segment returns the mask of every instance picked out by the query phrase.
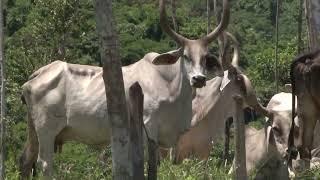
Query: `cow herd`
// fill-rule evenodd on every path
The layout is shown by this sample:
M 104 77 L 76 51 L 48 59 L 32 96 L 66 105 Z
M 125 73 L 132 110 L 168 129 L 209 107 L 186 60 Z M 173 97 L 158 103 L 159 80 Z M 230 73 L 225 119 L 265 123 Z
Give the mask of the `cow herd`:
M 257 177 L 262 178 L 268 176 L 283 179 L 288 178 L 288 165 L 293 171 L 300 160 L 307 161 L 311 159 L 311 151 L 313 147 L 313 129 L 320 114 L 320 86 L 318 78 L 320 74 L 320 51 L 302 56 L 293 62 L 291 69 L 293 93 L 280 93 L 273 96 L 267 107 L 263 107 L 258 101 L 253 87 L 249 79 L 241 70 L 238 65 L 239 59 L 239 44 L 233 35 L 225 31 L 229 23 L 230 9 L 228 0 L 223 0 L 223 9 L 220 23 L 212 32 L 201 38 L 194 40 L 188 39 L 177 33 L 168 25 L 164 0 L 160 0 L 160 24 L 163 30 L 179 45 L 179 49 L 161 54 L 153 52 L 148 53 L 140 60 L 133 64 L 122 68 L 126 95 L 129 88 L 133 83 L 138 82 L 143 90 L 144 98 L 143 120 L 149 137 L 157 143 L 161 148 L 169 148 L 174 147 L 174 161 L 178 163 L 192 155 L 196 156 L 202 159 L 207 159 L 214 143 L 224 132 L 225 121 L 234 115 L 233 95 L 241 95 L 244 100 L 244 108 L 250 107 L 266 117 L 264 128 L 257 130 L 246 126 L 246 155 L 247 171 L 258 170 Z M 60 61 L 56 61 L 41 68 L 33 73 L 22 87 L 22 100 L 27 105 L 28 119 L 28 139 L 20 159 L 20 168 L 22 179 L 27 179 L 34 165 L 38 161 L 43 171 L 43 175 L 48 178 L 52 177 L 53 171 L 53 158 L 56 147 L 68 141 L 74 141 L 90 145 L 106 146 L 110 143 L 111 129 L 107 113 L 105 90 L 102 74 L 102 68 L 92 66 L 72 64 Z M 209 44 L 219 36 L 223 36 L 230 41 L 233 48 L 233 57 L 222 55 L 223 59 L 217 59 L 209 53 Z M 296 144 L 300 156 L 299 160 L 292 160 L 291 149 Z M 294 118 L 294 126 L 291 126 Z

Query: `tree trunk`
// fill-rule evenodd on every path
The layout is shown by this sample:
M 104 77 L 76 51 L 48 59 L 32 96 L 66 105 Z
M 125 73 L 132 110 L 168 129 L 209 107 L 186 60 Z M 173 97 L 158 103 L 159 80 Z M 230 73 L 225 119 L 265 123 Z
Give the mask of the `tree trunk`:
M 157 143 L 151 139 L 148 139 L 148 158 L 149 156 L 148 163 L 148 180 L 156 180 L 157 178 L 157 167 L 159 154 L 158 150 Z
M 243 98 L 237 95 L 235 97 L 234 95 L 235 107 L 235 111 L 233 119 L 234 119 L 235 127 L 235 175 L 236 175 L 235 179 L 240 180 L 246 180 L 247 178 L 246 163 L 246 159 L 245 138 L 245 127 L 243 109 L 242 111 L 243 103 Z
M 176 19 L 177 19 L 176 16 L 177 18 L 176 13 L 176 0 L 171 0 L 171 5 L 172 15 L 172 19 L 174 31 L 178 33 L 178 27 Z M 176 42 L 176 46 L 178 47 L 179 46 Z
M 224 33 L 223 33 L 218 36 L 219 53 L 219 60 L 225 70 L 227 65 L 228 64 L 227 62 L 222 59 L 224 59 L 227 43 L 226 39 L 224 35 Z M 220 10 L 221 12 L 221 7 L 217 0 L 213 0 L 213 7 L 214 15 L 216 19 L 216 24 L 218 24 L 219 23 L 221 19 L 221 15 Z
M 303 46 L 302 35 L 302 27 L 303 17 L 302 19 L 303 13 L 303 0 L 299 0 L 299 8 L 298 23 L 298 36 L 297 45 L 298 53 L 299 55 L 302 51 Z
M 210 25 L 212 24 L 210 24 L 211 20 L 211 11 L 210 4 L 210 0 L 207 0 L 207 34 L 209 34 L 211 30 L 210 26 L 211 27 Z
M 121 62 L 119 52 L 119 41 L 116 32 L 116 28 L 112 12 L 112 0 L 96 0 L 95 8 L 96 14 L 97 30 L 99 38 L 101 57 L 103 64 L 103 77 L 105 86 L 107 101 L 108 118 L 111 123 L 112 128 L 111 147 L 112 155 L 113 179 L 116 180 L 132 179 L 133 173 L 132 162 L 130 156 L 130 148 L 129 127 L 128 114 L 125 95 L 124 85 L 121 67 Z
M 5 179 L 5 167 L 4 163 L 5 157 L 5 147 L 4 149 L 5 143 L 4 144 L 5 136 L 5 114 L 6 110 L 5 97 L 5 70 L 4 65 L 5 67 L 4 60 L 5 60 L 4 53 L 4 36 L 3 7 L 4 5 L 2 0 L 0 0 L 0 70 L 1 90 L 0 101 L 1 105 L 0 116 L 1 120 L 0 125 L 0 178 L 1 180 Z
M 315 50 L 319 48 L 320 47 L 319 43 L 320 37 L 320 1 L 318 0 L 305 0 L 305 11 L 307 22 L 308 29 L 309 45 L 309 49 L 311 50 Z
M 276 23 L 275 32 L 276 36 L 275 43 L 275 72 L 274 70 L 275 76 L 275 87 L 276 85 L 275 90 L 276 92 L 274 93 L 278 93 L 279 86 L 278 83 L 279 82 L 278 79 L 279 79 L 278 76 L 278 47 L 279 31 L 279 10 L 280 6 L 279 1 L 281 0 L 276 0 Z
M 233 120 L 233 118 L 228 118 L 225 123 L 225 132 L 224 141 L 224 145 L 223 158 L 226 165 L 227 161 L 229 161 L 230 157 L 229 153 L 230 145 L 229 147 L 230 137 L 230 130 Z

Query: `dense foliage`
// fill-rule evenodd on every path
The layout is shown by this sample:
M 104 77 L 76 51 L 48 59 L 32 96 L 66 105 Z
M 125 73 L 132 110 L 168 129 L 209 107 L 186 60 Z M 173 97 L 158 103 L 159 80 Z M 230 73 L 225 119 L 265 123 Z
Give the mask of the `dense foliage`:
M 7 82 L 7 103 L 8 107 L 7 126 L 6 152 L 7 158 L 6 163 L 8 179 L 18 179 L 16 162 L 26 138 L 25 108 L 20 101 L 20 88 L 34 70 L 54 60 L 59 59 L 69 62 L 84 64 L 101 65 L 95 29 L 94 7 L 92 1 L 86 0 L 7 0 L 5 11 L 6 41 L 5 45 Z M 235 34 L 241 45 L 241 64 L 248 76 L 253 82 L 260 97 L 264 103 L 275 93 L 274 73 L 275 67 L 274 49 L 275 43 L 275 0 L 238 0 L 232 2 L 232 11 L 229 31 Z M 114 2 L 114 9 L 121 45 L 121 56 L 123 65 L 128 65 L 142 58 L 149 51 L 162 52 L 175 48 L 175 43 L 162 32 L 159 23 L 158 6 L 157 1 L 145 0 L 119 0 Z M 97 179 L 110 178 L 111 171 L 110 159 L 105 163 L 97 162 L 98 151 L 90 147 L 74 145 L 65 147 L 64 152 L 56 157 L 56 174 L 58 179 L 81 179 L 85 177 L 89 179 Z M 289 63 L 297 53 L 297 32 L 298 0 L 283 0 L 281 7 L 280 29 L 279 38 L 279 61 L 280 87 L 289 82 Z M 206 33 L 206 0 L 182 0 L 177 2 L 177 20 L 180 33 L 190 38 L 198 38 Z M 195 179 L 199 177 L 212 178 L 227 171 L 223 169 L 213 170 L 219 155 L 213 155 L 211 159 L 205 163 L 194 160 L 185 162 L 181 167 L 172 166 L 168 161 L 164 161 L 160 169 L 160 179 Z M 217 42 L 212 47 L 212 51 L 217 54 Z M 211 24 L 215 24 L 214 17 Z M 304 32 L 302 37 L 307 37 Z

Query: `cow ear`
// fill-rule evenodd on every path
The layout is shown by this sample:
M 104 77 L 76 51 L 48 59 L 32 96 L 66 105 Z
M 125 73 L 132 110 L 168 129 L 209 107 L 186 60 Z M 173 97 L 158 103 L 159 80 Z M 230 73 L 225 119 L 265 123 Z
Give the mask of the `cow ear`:
M 285 84 L 285 92 L 288 93 L 292 93 L 292 85 L 290 84 Z
M 178 59 L 179 59 L 182 54 L 182 48 L 179 48 L 179 49 L 171 51 L 166 53 L 160 54 L 154 57 L 154 59 L 152 59 L 152 63 L 156 65 L 170 65 L 176 63 Z

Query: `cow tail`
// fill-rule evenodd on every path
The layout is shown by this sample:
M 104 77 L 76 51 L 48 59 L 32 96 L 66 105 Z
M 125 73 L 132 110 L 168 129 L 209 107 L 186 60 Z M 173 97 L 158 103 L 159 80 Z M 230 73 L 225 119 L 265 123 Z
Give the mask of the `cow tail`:
M 292 122 L 290 130 L 288 144 L 288 148 L 292 148 L 294 145 L 294 127 L 295 111 L 295 102 L 296 98 L 295 100 L 296 91 L 295 84 L 294 69 L 298 61 L 294 61 L 291 65 L 290 70 L 290 75 L 292 91 Z

